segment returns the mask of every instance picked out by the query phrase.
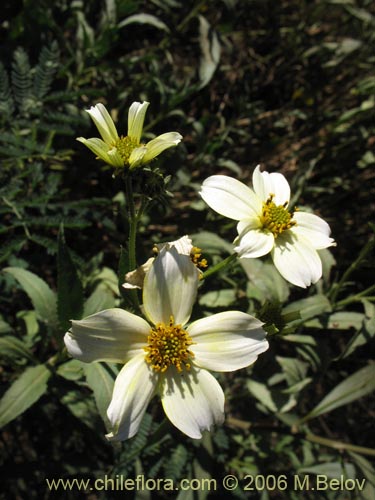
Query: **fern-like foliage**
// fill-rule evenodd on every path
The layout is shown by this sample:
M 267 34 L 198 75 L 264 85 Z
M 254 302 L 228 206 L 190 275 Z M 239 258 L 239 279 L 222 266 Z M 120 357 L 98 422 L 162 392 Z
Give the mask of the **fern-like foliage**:
M 9 118 L 13 114 L 14 110 L 14 102 L 11 91 L 9 77 L 7 72 L 4 66 L 0 61 L 0 117 Z

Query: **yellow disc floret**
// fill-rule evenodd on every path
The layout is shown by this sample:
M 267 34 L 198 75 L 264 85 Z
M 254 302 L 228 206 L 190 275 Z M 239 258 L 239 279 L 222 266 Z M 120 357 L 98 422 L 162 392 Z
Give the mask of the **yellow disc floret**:
M 188 349 L 193 342 L 188 333 L 179 324 L 175 325 L 173 316 L 171 316 L 168 324 L 163 323 L 159 323 L 152 328 L 147 340 L 148 345 L 144 349 L 147 353 L 145 359 L 151 366 L 154 371 L 164 373 L 171 365 L 175 366 L 178 372 L 182 372 L 184 369 L 189 370 L 191 366 L 189 360 L 195 355 Z
M 283 232 L 289 229 L 297 223 L 293 219 L 294 211 L 290 212 L 287 209 L 288 202 L 286 202 L 282 205 L 276 205 L 273 201 L 274 196 L 272 193 L 267 200 L 263 205 L 261 218 L 261 222 L 264 229 L 267 229 L 272 232 L 275 238 Z
M 207 268 L 208 264 L 206 259 L 205 258 L 201 259 L 202 255 L 201 250 L 200 248 L 193 246 L 190 252 L 190 256 L 192 261 L 196 266 L 199 269 L 203 269 Z
M 128 136 L 121 136 L 115 141 L 113 145 L 118 151 L 125 164 L 129 164 L 129 159 L 131 154 L 134 149 L 141 146 L 137 141 L 132 138 Z

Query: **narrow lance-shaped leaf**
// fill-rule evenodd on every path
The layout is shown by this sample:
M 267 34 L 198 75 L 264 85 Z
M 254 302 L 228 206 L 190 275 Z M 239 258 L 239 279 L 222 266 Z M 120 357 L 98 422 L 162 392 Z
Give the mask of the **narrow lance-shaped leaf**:
M 33 361 L 34 359 L 33 355 L 27 347 L 22 341 L 15 337 L 9 336 L 2 336 L 0 339 L 0 351 L 1 357 L 6 356 L 12 358 L 25 358 Z
M 29 297 L 38 316 L 38 318 L 54 328 L 58 325 L 56 303 L 56 295 L 50 288 L 45 281 L 33 273 L 22 268 L 12 267 L 8 267 L 3 270 L 12 275 L 19 283 Z
M 22 374 L 11 386 L 5 393 L 0 401 L 0 427 L 2 427 L 20 415 L 37 401 L 47 390 L 47 382 L 53 373 L 44 365 L 39 365 L 37 366 L 27 368 Z
M 110 403 L 112 396 L 114 383 L 114 379 L 107 367 L 109 364 L 93 362 L 95 363 L 85 364 L 83 367 L 86 378 L 88 384 L 93 391 L 97 407 L 107 429 L 111 428 L 107 416 L 107 409 Z
M 370 393 L 375 390 L 375 364 L 370 364 L 350 376 L 339 384 L 330 392 L 323 399 L 309 414 L 302 418 L 300 422 L 304 422 L 320 415 L 326 413 L 346 404 L 350 403 Z
M 71 319 L 81 319 L 83 311 L 83 303 L 84 301 L 82 285 L 77 273 L 75 266 L 72 260 L 68 249 L 65 243 L 62 227 L 59 232 L 58 241 L 58 253 L 57 257 L 58 277 L 58 316 L 61 327 L 65 331 L 69 329 Z

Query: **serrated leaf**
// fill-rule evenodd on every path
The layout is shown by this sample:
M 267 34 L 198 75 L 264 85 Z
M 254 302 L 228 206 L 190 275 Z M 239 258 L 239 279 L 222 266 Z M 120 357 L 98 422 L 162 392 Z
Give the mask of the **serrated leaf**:
M 77 273 L 76 269 L 64 240 L 63 231 L 60 229 L 58 240 L 58 252 L 57 256 L 58 278 L 57 283 L 58 287 L 58 316 L 61 327 L 65 331 L 69 329 L 70 325 L 70 320 L 75 319 L 81 319 L 83 311 L 83 303 L 84 301 L 82 285 Z
M 12 358 L 25 358 L 34 361 L 34 358 L 32 354 L 25 344 L 22 341 L 15 337 L 9 336 L 2 336 L 0 339 L 0 356 L 6 356 Z
M 50 288 L 45 281 L 33 273 L 25 269 L 13 267 L 8 267 L 3 270 L 12 275 L 19 283 L 30 299 L 40 320 L 55 328 L 56 328 L 58 323 L 56 301 L 56 295 Z
M 94 394 L 95 401 L 99 412 L 105 424 L 107 429 L 111 429 L 107 415 L 107 410 L 112 397 L 114 382 L 114 377 L 117 370 L 116 365 L 110 365 L 107 363 L 95 363 L 84 364 L 83 368 L 86 378 L 87 383 L 92 390 Z
M 350 376 L 339 384 L 323 398 L 323 400 L 307 415 L 301 419 L 302 423 L 306 421 L 350 403 L 370 393 L 375 390 L 375 364 L 370 364 Z
M 11 386 L 4 394 L 0 402 L 0 427 L 2 427 L 20 415 L 37 401 L 47 390 L 47 383 L 52 374 L 50 370 L 44 365 L 39 365 L 37 366 L 27 368 L 22 374 Z

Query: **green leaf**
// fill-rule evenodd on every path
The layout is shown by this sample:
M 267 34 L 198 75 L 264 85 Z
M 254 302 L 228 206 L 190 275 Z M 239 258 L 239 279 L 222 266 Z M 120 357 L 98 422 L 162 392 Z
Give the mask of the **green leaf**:
M 247 288 L 247 294 L 249 298 L 254 298 L 262 302 L 267 300 L 272 302 L 276 301 L 283 304 L 288 298 L 290 291 L 288 285 L 272 263 L 268 262 L 263 262 L 258 259 L 239 259 L 239 262 L 242 266 L 249 280 Z
M 47 382 L 53 373 L 44 365 L 39 365 L 37 366 L 27 368 L 22 374 L 11 386 L 4 394 L 0 402 L 0 427 L 2 427 L 14 419 L 21 414 L 36 402 L 47 390 Z
M 0 339 L 0 353 L 2 357 L 5 356 L 12 358 L 19 358 L 19 357 L 28 359 L 34 362 L 34 357 L 27 347 L 22 341 L 15 337 L 9 336 L 2 336 Z
M 106 287 L 99 285 L 85 302 L 83 312 L 83 317 L 86 317 L 100 311 L 111 308 L 115 307 L 115 300 L 113 295 Z
M 343 474 L 347 478 L 355 479 L 356 475 L 354 466 L 350 463 L 332 462 L 329 463 L 325 462 L 324 463 L 313 465 L 308 467 L 304 467 L 298 470 L 298 473 L 323 475 L 329 478 L 335 478 L 340 479 Z
M 82 285 L 65 242 L 62 227 L 59 232 L 58 243 L 57 265 L 58 269 L 58 315 L 60 324 L 64 332 L 70 328 L 70 319 L 81 319 L 83 311 L 83 301 L 84 301 Z
M 331 305 L 329 301 L 326 296 L 321 294 L 318 294 L 313 296 L 293 302 L 287 305 L 283 310 L 283 314 L 288 314 L 292 312 L 299 312 L 300 316 L 302 320 L 307 320 L 315 317 L 327 312 L 331 312 Z
M 116 27 L 121 28 L 127 25 L 135 23 L 140 24 L 147 24 L 168 32 L 170 31 L 167 25 L 157 17 L 153 15 L 144 13 L 139 14 L 131 15 L 119 23 Z
M 8 267 L 3 270 L 12 275 L 19 283 L 29 297 L 39 318 L 53 328 L 56 328 L 58 324 L 56 304 L 56 295 L 50 288 L 45 281 L 30 271 L 21 268 L 13 267 Z
M 112 398 L 115 374 L 117 373 L 116 365 L 105 363 L 99 363 L 96 362 L 88 364 L 84 364 L 83 368 L 88 385 L 93 391 L 97 407 L 107 429 L 111 428 L 109 422 L 107 415 L 107 410 Z
M 199 69 L 199 75 L 200 83 L 199 88 L 202 88 L 208 84 L 212 78 L 215 72 L 220 60 L 221 48 L 217 34 L 203 16 L 199 16 L 199 39 L 201 51 L 201 57 Z
M 68 380 L 76 381 L 80 379 L 83 375 L 83 364 L 80 360 L 72 359 L 60 365 L 56 371 L 58 375 Z
M 320 403 L 307 415 L 300 420 L 304 422 L 352 402 L 370 393 L 375 390 L 375 364 L 369 364 L 355 373 L 339 384 L 330 392 L 326 395 Z
M 212 291 L 208 292 L 201 296 L 199 301 L 200 305 L 212 308 L 219 307 L 227 307 L 235 302 L 236 298 L 236 293 L 234 289 L 222 289 L 220 290 Z

